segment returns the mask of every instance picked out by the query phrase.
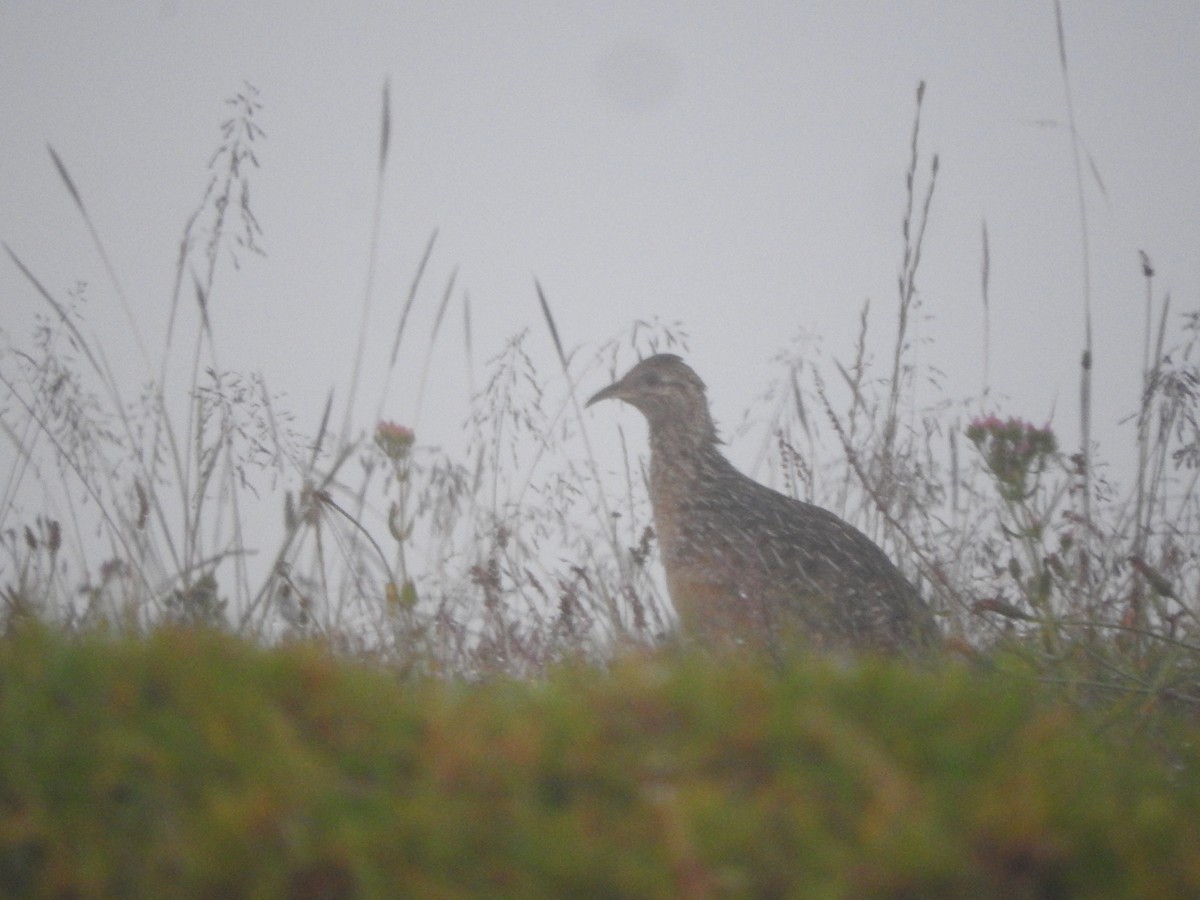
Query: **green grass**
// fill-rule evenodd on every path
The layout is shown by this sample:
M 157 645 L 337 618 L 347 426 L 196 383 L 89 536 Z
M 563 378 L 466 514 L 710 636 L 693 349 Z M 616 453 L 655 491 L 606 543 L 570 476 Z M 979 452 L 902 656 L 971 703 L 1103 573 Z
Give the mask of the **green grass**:
M 1013 671 L 987 674 L 950 662 L 924 671 L 874 659 L 850 665 L 799 659 L 777 669 L 738 659 L 645 654 L 619 660 L 607 671 L 569 665 L 538 681 L 402 679 L 385 666 L 334 659 L 324 649 L 303 645 L 267 649 L 212 631 L 166 630 L 144 638 L 66 638 L 38 628 L 0 643 L 0 892 L 7 896 L 658 896 L 1185 897 L 1200 891 L 1200 724 L 1165 710 L 1153 719 L 1166 744 L 1146 739 L 1147 716 L 1078 707 Z

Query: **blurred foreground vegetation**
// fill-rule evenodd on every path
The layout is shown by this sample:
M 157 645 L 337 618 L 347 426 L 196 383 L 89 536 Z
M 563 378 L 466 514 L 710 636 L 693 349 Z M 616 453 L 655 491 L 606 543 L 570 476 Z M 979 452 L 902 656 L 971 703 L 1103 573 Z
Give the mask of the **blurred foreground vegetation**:
M 346 660 L 308 643 L 268 648 L 210 630 L 161 630 L 143 638 L 69 637 L 36 627 L 3 639 L 0 655 L 0 895 L 16 897 L 456 896 L 1195 897 L 1200 892 L 1200 726 L 1193 712 L 1158 705 L 1090 702 L 1026 677 L 1017 663 L 1003 671 L 947 661 L 925 671 L 887 661 L 796 661 L 779 668 L 741 660 L 644 653 L 618 658 L 608 670 L 567 665 L 538 680 L 493 679 L 476 683 L 402 675 L 375 662 Z

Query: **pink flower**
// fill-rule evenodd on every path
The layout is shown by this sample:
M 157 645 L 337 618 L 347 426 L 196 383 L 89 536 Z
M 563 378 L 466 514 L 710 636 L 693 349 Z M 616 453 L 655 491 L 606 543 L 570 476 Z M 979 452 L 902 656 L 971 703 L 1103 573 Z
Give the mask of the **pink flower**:
M 973 419 L 966 429 L 966 435 L 980 451 L 988 467 L 996 478 L 1003 494 L 1017 500 L 1025 495 L 1030 477 L 1039 474 L 1048 458 L 1057 451 L 1057 442 L 1049 424 L 1039 428 L 1018 418 L 1009 418 L 1006 422 L 994 415 Z
M 390 460 L 399 461 L 407 457 L 415 441 L 415 434 L 411 429 L 393 422 L 382 421 L 377 424 L 375 432 L 375 442 Z

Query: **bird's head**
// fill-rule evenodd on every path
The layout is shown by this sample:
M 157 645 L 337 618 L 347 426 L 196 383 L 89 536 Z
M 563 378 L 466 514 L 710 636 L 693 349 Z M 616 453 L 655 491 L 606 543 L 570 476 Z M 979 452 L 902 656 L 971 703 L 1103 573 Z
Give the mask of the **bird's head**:
M 639 362 L 620 379 L 592 396 L 587 402 L 588 406 L 605 399 L 618 399 L 627 402 L 643 413 L 649 423 L 652 434 L 665 430 L 690 433 L 696 439 L 716 441 L 716 435 L 709 411 L 703 382 L 681 358 L 673 354 L 657 354 Z

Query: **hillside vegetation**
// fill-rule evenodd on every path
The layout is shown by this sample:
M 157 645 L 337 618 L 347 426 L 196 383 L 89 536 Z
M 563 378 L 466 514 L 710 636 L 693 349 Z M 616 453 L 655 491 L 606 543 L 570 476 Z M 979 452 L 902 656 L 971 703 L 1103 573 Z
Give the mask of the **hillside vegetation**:
M 7 896 L 476 896 L 1185 897 L 1200 893 L 1200 726 L 1170 712 L 1071 702 L 1014 671 L 985 673 L 956 662 L 923 671 L 893 663 L 796 661 L 779 669 L 741 659 L 639 654 L 618 660 L 608 671 L 566 666 L 536 681 L 405 679 L 374 663 L 337 660 L 324 649 L 301 645 L 266 649 L 208 630 L 163 630 L 144 639 L 66 638 L 36 629 L 0 644 L 0 894 Z

